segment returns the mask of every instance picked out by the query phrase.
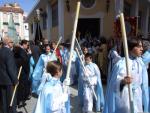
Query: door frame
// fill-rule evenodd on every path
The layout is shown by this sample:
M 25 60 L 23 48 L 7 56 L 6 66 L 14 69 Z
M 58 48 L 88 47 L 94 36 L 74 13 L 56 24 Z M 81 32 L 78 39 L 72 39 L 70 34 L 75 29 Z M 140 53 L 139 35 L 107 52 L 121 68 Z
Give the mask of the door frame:
M 97 13 L 89 15 L 80 14 L 79 17 L 79 19 L 83 19 L 86 18 L 84 19 L 89 18 L 99 18 L 100 24 L 100 36 L 103 36 L 103 31 L 104 17 L 104 13 L 100 12 L 97 12 Z M 72 14 L 73 19 L 75 16 L 75 14 Z

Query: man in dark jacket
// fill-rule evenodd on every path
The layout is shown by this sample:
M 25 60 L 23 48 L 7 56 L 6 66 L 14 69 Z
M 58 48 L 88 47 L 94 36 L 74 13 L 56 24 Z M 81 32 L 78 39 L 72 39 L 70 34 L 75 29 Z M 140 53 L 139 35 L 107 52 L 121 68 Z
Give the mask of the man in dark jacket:
M 2 113 L 17 113 L 16 110 L 15 100 L 12 107 L 10 110 L 10 107 L 9 107 L 12 96 L 13 91 L 13 87 L 18 83 L 17 74 L 17 70 L 14 58 L 13 53 L 10 48 L 12 47 L 13 43 L 11 39 L 7 37 L 6 36 L 3 40 L 4 47 L 0 48 L 0 88 L 2 103 Z
M 17 67 L 18 71 L 21 65 L 22 66 L 22 70 L 21 75 L 19 81 L 19 83 L 17 91 L 18 91 L 17 94 L 17 103 L 18 107 L 21 107 L 26 105 L 25 101 L 27 100 L 30 94 L 30 89 L 29 74 L 29 54 L 27 53 L 28 45 L 29 45 L 27 40 L 22 40 L 21 42 L 21 46 L 19 47 L 15 47 L 13 48 L 15 60 L 16 62 Z

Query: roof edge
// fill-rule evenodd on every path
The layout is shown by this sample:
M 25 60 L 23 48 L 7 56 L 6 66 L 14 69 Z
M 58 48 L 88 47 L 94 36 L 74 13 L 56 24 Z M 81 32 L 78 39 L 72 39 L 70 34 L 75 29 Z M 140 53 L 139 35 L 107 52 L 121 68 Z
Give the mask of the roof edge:
M 25 22 L 27 22 L 32 12 L 35 10 L 36 6 L 38 6 L 38 4 L 39 4 L 41 0 L 38 0 L 37 2 L 31 10 L 27 16 Z

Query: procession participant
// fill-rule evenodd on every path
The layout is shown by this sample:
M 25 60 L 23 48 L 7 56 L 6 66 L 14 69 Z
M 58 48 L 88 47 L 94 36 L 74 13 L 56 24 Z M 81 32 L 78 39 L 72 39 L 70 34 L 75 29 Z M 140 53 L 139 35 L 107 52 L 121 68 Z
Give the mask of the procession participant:
M 148 73 L 149 89 L 149 99 L 150 97 L 150 63 L 149 65 L 150 61 L 150 42 L 146 41 L 144 41 L 143 44 L 144 54 L 143 52 L 142 59 L 143 61 L 147 67 Z M 150 111 L 150 101 L 149 103 L 149 113 Z
M 105 101 L 105 105 L 103 113 L 130 113 L 130 108 L 129 99 L 128 88 L 127 84 L 131 84 L 131 89 L 133 97 L 134 109 L 134 113 L 144 112 L 148 112 L 149 102 L 148 82 L 148 77 L 146 67 L 141 58 L 142 50 L 143 52 L 142 44 L 140 40 L 136 38 L 131 38 L 128 40 L 129 58 L 129 72 L 131 73 L 131 77 L 128 77 L 130 76 L 126 74 L 126 65 L 125 58 L 123 58 L 117 62 L 113 69 L 111 73 L 110 83 L 108 84 L 106 96 Z
M 144 48 L 142 58 L 144 62 L 147 66 L 148 69 L 148 65 L 150 62 L 150 43 L 147 41 L 143 41 L 143 50 Z
M 39 86 L 41 83 L 42 81 L 44 84 L 46 77 L 47 74 L 45 74 L 46 72 L 46 68 L 47 62 L 52 61 L 53 61 L 57 60 L 56 55 L 51 53 L 50 50 L 51 50 L 50 45 L 46 44 L 48 45 L 45 45 L 46 53 L 40 55 L 40 57 L 37 63 L 32 76 L 32 93 L 37 93 L 37 90 Z M 43 74 L 45 77 L 42 79 Z
M 49 78 L 48 76 L 46 82 L 39 95 L 37 103 L 35 108 L 34 113 L 70 113 L 68 112 L 67 111 L 67 107 L 71 107 L 69 106 L 65 107 L 66 102 L 67 104 L 68 98 L 68 94 L 66 89 L 64 89 L 60 80 L 60 78 L 62 75 L 62 66 L 59 62 L 55 61 L 50 61 L 52 62 L 48 62 L 46 69 L 47 69 L 47 73 L 49 74 Z
M 86 55 L 84 54 L 88 53 L 88 48 L 87 47 L 83 47 L 83 54 Z
M 106 78 L 107 78 L 107 63 L 108 59 L 107 58 L 108 54 L 107 49 L 108 51 L 107 46 L 107 42 L 105 38 L 106 37 L 102 37 L 100 40 L 101 45 L 100 45 L 99 49 L 98 58 L 98 65 L 101 71 L 102 77 L 103 79 L 103 77 Z
M 104 98 L 102 85 L 101 80 L 101 76 L 100 71 L 98 67 L 95 63 L 92 62 L 92 54 L 88 53 L 85 56 L 85 69 L 86 69 L 84 74 L 86 75 L 82 75 L 83 79 L 83 112 L 86 113 L 91 113 L 93 110 L 93 105 L 94 95 L 91 89 L 91 88 L 95 89 L 96 94 L 97 98 L 98 99 L 94 102 L 96 106 L 96 111 L 101 111 L 104 105 Z
M 33 41 L 30 41 L 30 47 L 29 47 L 31 51 L 31 55 L 29 63 L 30 67 L 30 71 L 29 76 L 30 81 L 32 81 L 32 75 L 36 65 L 40 56 L 40 48 L 36 45 L 35 45 Z
M 16 101 L 15 103 L 16 98 L 15 96 L 14 102 L 10 110 L 10 107 L 9 107 L 11 99 L 13 92 L 13 87 L 18 83 L 17 76 L 17 69 L 13 53 L 10 48 L 11 48 L 12 44 L 13 46 L 13 41 L 8 37 L 4 37 L 3 40 L 3 44 L 4 44 L 0 50 L 0 89 L 1 95 L 0 99 L 2 103 L 1 106 L 2 104 L 2 113 L 17 113 L 16 108 Z
M 55 50 L 55 53 L 57 57 L 61 64 L 62 63 L 62 57 L 61 57 L 60 49 L 58 47 L 56 48 L 57 45 L 56 44 L 55 42 L 53 42 L 51 43 L 52 53 Z M 55 50 L 55 48 L 57 49 Z
M 79 71 L 78 84 L 78 93 L 79 105 L 82 106 L 83 106 L 83 79 L 81 78 L 83 78 L 82 74 L 83 76 L 82 71 L 82 69 L 81 62 L 78 56 L 78 65 Z M 83 47 L 82 49 L 83 53 L 83 55 L 81 55 L 82 61 L 85 62 L 85 54 L 89 53 L 88 52 L 88 48 L 87 47 Z
M 65 43 L 61 43 L 59 46 L 61 56 L 63 69 L 63 73 L 60 79 L 62 83 L 64 80 L 66 75 L 67 67 L 65 64 L 65 54 L 66 54 L 68 50 L 66 46 L 69 45 Z
M 64 79 L 67 71 L 67 68 L 69 60 L 70 52 L 70 43 L 67 43 L 63 46 L 65 46 L 65 48 L 63 52 L 62 57 L 63 71 L 63 77 Z M 76 68 L 75 64 L 77 57 L 77 55 L 75 51 L 73 49 L 73 55 L 71 65 L 70 81 L 70 85 L 73 85 L 75 83 L 75 79 L 78 79 L 74 77 L 77 75 L 76 74 Z M 62 80 L 63 82 L 63 79 Z
M 47 44 L 48 46 L 49 42 L 47 38 L 43 38 L 41 42 L 40 41 L 40 46 L 41 52 L 43 55 L 46 51 L 45 52 L 46 49 L 45 48 Z
M 121 56 L 118 54 L 117 50 L 117 46 L 116 45 L 111 49 L 110 50 L 108 56 L 109 61 L 108 70 L 107 85 L 109 83 L 110 79 L 110 75 L 114 65 L 121 59 Z

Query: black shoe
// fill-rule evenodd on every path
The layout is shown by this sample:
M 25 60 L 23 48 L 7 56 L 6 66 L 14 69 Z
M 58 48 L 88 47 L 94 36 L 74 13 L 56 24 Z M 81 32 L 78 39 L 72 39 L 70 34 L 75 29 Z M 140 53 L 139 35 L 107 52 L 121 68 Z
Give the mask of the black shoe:
M 22 111 L 18 111 L 20 112 L 16 112 L 19 113 L 24 113 Z

